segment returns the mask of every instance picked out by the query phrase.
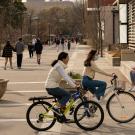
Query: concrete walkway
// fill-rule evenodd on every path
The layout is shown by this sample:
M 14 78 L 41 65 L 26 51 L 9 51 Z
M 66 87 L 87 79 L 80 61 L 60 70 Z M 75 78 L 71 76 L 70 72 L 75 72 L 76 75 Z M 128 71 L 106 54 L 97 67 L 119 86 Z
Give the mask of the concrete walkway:
M 1 64 L 4 60 L 0 58 L 0 78 L 6 78 L 10 80 L 9 84 L 8 85 L 8 89 L 6 93 L 0 102 L 0 135 L 36 135 L 77 135 L 75 134 L 82 135 L 126 135 L 126 134 L 130 135 L 134 135 L 135 129 L 134 130 L 135 120 L 127 124 L 119 124 L 113 121 L 108 115 L 106 111 L 105 106 L 103 106 L 105 113 L 105 118 L 104 122 L 102 126 L 96 130 L 92 132 L 86 132 L 80 129 L 74 124 L 62 124 L 56 123 L 56 124 L 53 128 L 48 131 L 44 132 L 36 132 L 32 129 L 30 128 L 26 122 L 26 112 L 28 107 L 31 103 L 28 100 L 29 97 L 34 96 L 48 95 L 44 89 L 44 83 L 46 79 L 52 60 L 56 59 L 58 54 L 55 47 L 51 46 L 52 47 L 45 47 L 42 57 L 41 65 L 37 65 L 35 55 L 33 59 L 29 59 L 27 51 L 25 54 L 23 65 L 21 70 L 17 70 L 16 68 L 13 70 L 3 70 L 3 65 Z M 69 66 L 68 70 L 74 71 L 79 73 L 81 74 L 83 70 L 83 63 L 87 55 L 90 50 L 90 46 L 80 45 L 72 45 L 72 48 L 70 53 L 69 51 L 70 59 Z M 101 58 L 97 61 L 97 65 L 101 68 L 107 72 L 113 73 L 114 71 L 119 76 L 121 80 L 126 80 L 124 76 L 120 73 L 119 69 L 111 66 L 107 62 L 105 58 Z M 109 85 L 110 81 L 110 78 L 99 74 L 96 74 L 96 79 L 103 80 L 107 81 Z M 15 68 L 16 67 L 15 56 L 14 59 L 14 66 Z

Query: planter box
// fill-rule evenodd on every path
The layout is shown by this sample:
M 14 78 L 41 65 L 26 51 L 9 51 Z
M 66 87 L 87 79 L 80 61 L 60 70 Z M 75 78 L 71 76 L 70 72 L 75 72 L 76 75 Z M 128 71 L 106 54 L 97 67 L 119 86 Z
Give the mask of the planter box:
M 0 99 L 1 99 L 7 89 L 7 84 L 9 80 L 0 79 Z
M 120 66 L 121 60 L 121 58 L 119 57 L 112 57 L 112 65 L 115 66 Z
M 108 54 L 107 52 L 106 57 L 109 63 L 111 63 L 112 66 L 120 66 L 121 60 L 121 58 L 119 57 L 113 57 L 112 54 Z
M 62 80 L 60 83 L 60 87 L 66 90 L 67 91 L 72 92 L 76 91 L 76 88 L 71 87 L 65 80 Z M 79 82 L 80 83 L 81 83 L 81 79 L 74 79 L 74 80 Z

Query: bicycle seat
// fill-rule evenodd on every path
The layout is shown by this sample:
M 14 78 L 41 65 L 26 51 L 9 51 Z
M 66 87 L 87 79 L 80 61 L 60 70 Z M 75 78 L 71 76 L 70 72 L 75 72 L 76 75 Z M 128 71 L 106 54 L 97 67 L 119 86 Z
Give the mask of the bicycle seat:
M 36 100 L 41 101 L 47 99 L 55 99 L 55 97 L 49 97 L 45 96 L 42 96 L 38 97 L 33 97 L 29 98 L 29 101 L 35 101 Z

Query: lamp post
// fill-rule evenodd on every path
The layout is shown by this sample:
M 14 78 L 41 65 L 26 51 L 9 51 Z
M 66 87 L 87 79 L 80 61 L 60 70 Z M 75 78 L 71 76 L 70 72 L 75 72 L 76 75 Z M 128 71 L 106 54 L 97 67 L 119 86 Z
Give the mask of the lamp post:
M 50 40 L 51 36 L 50 38 L 51 31 L 51 27 L 49 22 L 48 24 L 49 36 L 49 47 L 50 45 L 50 41 L 51 39 Z

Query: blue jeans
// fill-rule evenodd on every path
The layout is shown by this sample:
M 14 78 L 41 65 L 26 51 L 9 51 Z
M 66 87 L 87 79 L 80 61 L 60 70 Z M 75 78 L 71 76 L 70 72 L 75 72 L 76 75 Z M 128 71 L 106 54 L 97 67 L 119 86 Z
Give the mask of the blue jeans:
M 69 100 L 71 96 L 71 94 L 63 89 L 58 87 L 54 88 L 46 88 L 48 93 L 49 94 L 53 96 L 58 99 L 58 102 L 63 106 L 67 105 L 66 104 Z
M 135 71 L 130 71 L 130 75 L 132 83 L 133 84 L 135 85 Z
M 89 77 L 87 76 L 83 76 L 82 84 L 84 88 L 89 90 L 93 95 L 94 93 L 99 101 L 100 99 L 101 98 L 99 97 L 104 96 L 107 84 L 105 83 L 107 82 L 97 80 L 93 80 Z

